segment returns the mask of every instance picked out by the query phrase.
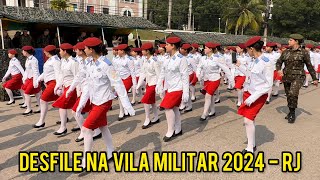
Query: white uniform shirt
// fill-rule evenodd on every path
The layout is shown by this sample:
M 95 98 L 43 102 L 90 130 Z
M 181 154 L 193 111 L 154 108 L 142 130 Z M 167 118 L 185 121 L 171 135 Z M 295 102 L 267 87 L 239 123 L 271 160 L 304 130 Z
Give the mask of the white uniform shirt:
M 164 79 L 165 81 L 165 87 L 166 88 L 163 88 L 168 90 L 168 92 L 179 91 L 183 90 L 183 93 L 189 93 L 189 77 L 187 69 L 188 69 L 188 64 L 186 58 L 178 52 L 175 53 L 175 54 L 165 61 L 164 62 L 162 68 L 161 66 L 161 71 L 158 82 L 157 81 L 157 86 L 161 86 Z
M 270 60 L 266 57 L 262 55 L 263 56 L 261 56 L 254 60 L 246 67 L 242 64 L 238 69 L 244 73 L 247 77 L 246 79 L 246 83 L 244 85 L 244 90 L 249 92 L 254 100 L 253 102 L 263 95 L 268 93 L 271 88 L 272 88 L 273 82 L 273 66 Z
M 23 80 L 29 79 L 33 78 L 33 86 L 38 86 L 38 81 L 37 81 L 40 74 L 39 71 L 38 60 L 32 55 L 28 57 L 25 64 L 25 68 L 26 68 L 23 76 Z
M 231 82 L 234 81 L 233 77 L 228 67 L 221 56 L 218 54 L 213 54 L 209 57 L 204 55 L 200 62 L 197 69 L 196 74 L 199 79 L 203 79 L 205 81 L 216 81 L 220 79 L 221 77 L 220 72 L 220 68 L 224 71 L 227 77 Z
M 83 58 L 79 58 L 79 70 L 77 74 L 74 78 L 72 83 L 69 89 L 70 89 L 70 91 L 74 90 L 77 86 L 78 94 L 79 94 L 85 90 L 83 89 L 88 87 L 87 84 L 86 76 L 87 74 L 87 67 L 91 62 L 93 60 L 92 57 L 87 57 L 84 61 Z
M 241 64 L 242 65 L 247 66 L 247 64 L 249 61 L 248 62 L 248 57 L 244 54 L 240 55 L 237 55 L 237 60 L 239 60 Z M 245 76 L 243 73 L 236 68 L 235 69 L 234 76 Z
M 192 53 L 193 59 L 194 57 L 193 62 L 195 67 L 197 67 L 202 57 L 201 53 L 197 52 L 193 54 Z M 195 70 L 196 72 L 196 69 Z
M 320 53 L 319 52 L 315 52 L 317 53 L 314 53 L 314 66 L 316 71 L 317 71 L 320 64 Z
M 150 86 L 156 85 L 158 80 L 159 74 L 160 76 L 160 71 L 161 69 L 160 64 L 155 56 L 150 56 L 150 58 L 149 59 L 144 61 L 141 71 L 139 80 L 137 88 L 138 87 L 140 87 L 143 82 L 144 79 L 146 79 L 146 83 Z
M 58 80 L 60 75 L 61 62 L 60 58 L 56 55 L 55 55 L 51 57 L 44 63 L 43 70 L 43 72 L 38 79 L 42 81 L 42 80 L 46 83 L 52 80 Z
M 116 91 L 121 102 L 125 109 L 130 109 L 134 111 L 128 98 L 126 90 L 120 77 L 118 73 L 115 69 L 112 64 L 108 59 L 103 56 L 101 56 L 96 62 L 92 61 L 86 66 L 86 79 L 88 88 L 84 88 L 85 90 L 82 95 L 80 101 L 79 106 L 83 108 L 89 98 L 90 98 L 90 102 L 96 105 L 100 105 L 105 103 L 115 98 L 112 88 L 113 85 L 115 90 Z
M 188 65 L 188 69 L 189 75 L 193 73 L 194 72 L 196 72 L 198 64 L 199 64 L 199 61 L 197 55 L 194 55 L 190 53 L 190 55 L 189 53 L 187 57 Z
M 143 58 L 139 56 L 135 57 L 132 57 L 134 61 L 135 76 L 138 77 L 140 76 L 142 65 L 143 67 Z
M 8 78 L 10 74 L 12 76 L 19 74 L 23 74 L 22 75 L 24 74 L 24 70 L 22 66 L 21 65 L 20 61 L 16 58 L 15 57 L 10 60 L 8 69 L 6 73 L 3 78 L 4 79 Z
M 130 75 L 132 78 L 133 85 L 136 85 L 136 81 L 134 69 L 134 61 L 132 57 L 127 55 L 126 55 L 122 57 L 119 56 L 117 59 L 114 60 L 113 65 L 116 70 L 122 79 L 127 79 Z
M 69 87 L 72 83 L 73 79 L 75 78 L 78 73 L 79 69 L 79 64 L 76 59 L 71 56 L 67 59 L 63 58 L 61 60 L 61 70 L 59 83 L 58 87 L 62 86 L 63 85 L 65 87 Z

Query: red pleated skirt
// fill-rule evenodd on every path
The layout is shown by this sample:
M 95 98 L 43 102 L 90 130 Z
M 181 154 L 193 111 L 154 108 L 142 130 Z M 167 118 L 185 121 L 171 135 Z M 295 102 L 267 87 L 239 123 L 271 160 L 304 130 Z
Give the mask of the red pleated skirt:
M 50 80 L 52 81 L 48 81 L 46 84 L 46 89 L 42 92 L 41 99 L 46 102 L 49 102 L 57 100 L 59 97 L 59 96 L 54 94 L 54 88 L 56 84 L 56 81 L 54 80 Z
M 238 110 L 238 114 L 249 119 L 253 121 L 255 120 L 255 118 L 265 103 L 267 99 L 268 95 L 269 94 L 265 94 L 260 97 L 253 103 L 252 103 L 250 107 L 244 104 L 245 103 L 241 104 L 241 105 Z M 243 99 L 244 101 L 251 95 L 248 91 L 244 92 Z
M 107 119 L 107 113 L 110 108 L 112 105 L 112 100 L 109 101 L 103 104 L 98 106 L 93 104 L 92 103 L 92 108 L 90 112 L 83 125 L 85 127 L 92 130 L 97 128 L 105 126 L 108 124 Z
M 22 75 L 21 73 L 19 74 L 13 75 L 10 80 L 6 81 L 3 85 L 3 87 L 11 90 L 17 90 L 21 89 L 21 88 L 23 84 L 22 79 Z
M 72 108 L 76 102 L 77 100 L 77 95 L 76 90 L 72 91 L 69 95 L 67 99 L 66 97 L 66 93 L 69 88 L 70 87 L 65 87 L 64 90 L 63 94 L 51 105 L 56 108 L 67 109 L 72 109 Z

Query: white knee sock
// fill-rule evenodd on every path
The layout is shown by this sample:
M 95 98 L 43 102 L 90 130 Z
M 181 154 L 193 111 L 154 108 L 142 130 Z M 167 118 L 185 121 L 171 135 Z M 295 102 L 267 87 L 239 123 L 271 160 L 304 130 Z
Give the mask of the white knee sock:
M 84 149 L 82 163 L 82 167 L 85 168 L 86 166 L 86 160 L 85 162 L 86 156 L 86 152 L 90 152 L 92 151 L 93 143 L 93 131 L 90 129 L 88 129 L 84 127 L 80 130 L 83 131 L 84 141 Z
M 131 103 L 135 103 L 136 99 L 136 89 L 134 88 L 132 88 L 132 93 L 133 95 Z
M 270 90 L 268 92 L 268 96 L 266 101 L 270 101 L 271 94 L 272 92 L 272 88 L 270 88 Z
M 40 103 L 41 91 L 39 93 L 35 94 L 35 95 L 37 102 L 37 103 L 40 108 Z
M 255 144 L 255 126 L 254 122 L 247 118 L 244 118 L 245 128 L 246 126 L 246 131 L 248 142 L 246 150 L 252 152 L 253 152 L 253 148 Z
M 220 101 L 220 92 L 218 88 L 215 93 L 215 97 L 217 98 L 213 99 L 211 99 L 215 102 L 216 102 Z
M 188 101 L 186 105 L 186 110 L 188 110 L 192 109 L 192 105 L 191 92 L 190 92 Z M 192 87 L 191 85 L 190 87 Z
M 10 101 L 9 100 L 10 103 L 14 101 L 13 94 L 12 90 L 11 90 L 7 88 L 5 88 L 6 91 L 9 97 Z
M 22 97 L 24 103 L 25 103 L 25 100 L 24 91 L 21 89 L 19 90 Z M 24 104 L 24 105 L 25 105 L 26 104 Z
M 153 122 L 157 121 L 159 119 L 158 114 L 158 109 L 156 104 L 154 103 L 155 104 L 151 104 L 152 110 L 154 114 L 154 117 L 152 121 Z
M 96 128 L 95 130 L 94 128 L 94 133 L 93 137 L 94 137 L 98 136 L 101 132 L 102 131 L 98 128 Z
M 145 121 L 143 125 L 145 125 L 145 126 L 149 124 L 150 122 L 150 105 L 148 104 L 144 104 L 145 114 L 146 118 L 145 116 Z
M 102 133 L 103 139 L 105 143 L 105 144 L 107 147 L 107 157 L 108 159 L 112 158 L 112 153 L 114 150 L 114 148 L 112 140 L 112 136 L 110 130 L 109 131 L 108 126 L 102 126 L 104 127 L 100 127 L 100 129 Z
M 48 102 L 41 100 L 40 101 L 40 110 L 41 108 L 40 113 L 40 118 L 38 122 L 35 124 L 38 126 L 42 125 L 45 121 L 45 119 L 48 109 Z
M 60 133 L 64 131 L 65 131 L 66 127 L 67 119 L 67 109 L 61 109 L 60 107 L 59 111 L 61 123 L 59 130 L 56 132 Z
M 188 86 L 190 87 L 191 95 L 191 100 L 194 100 L 195 98 L 195 86 L 191 85 L 192 86 Z
M 25 103 L 27 106 L 27 110 L 25 111 L 26 113 L 30 111 L 31 109 L 31 96 L 27 94 L 25 94 Z
M 277 79 L 275 83 L 273 95 L 278 95 L 278 93 L 280 85 L 280 81 L 278 80 Z
M 210 94 L 206 93 L 205 98 L 204 110 L 202 115 L 201 118 L 203 118 L 207 117 L 209 112 L 208 113 L 211 103 L 212 96 Z
M 210 115 L 211 115 L 215 113 L 215 98 L 216 100 L 215 96 L 212 96 L 211 98 L 210 111 Z
M 173 109 L 165 109 L 165 112 L 167 120 L 168 129 L 166 135 L 167 137 L 171 137 L 174 133 L 175 129 L 175 114 Z
M 173 112 L 174 110 L 175 118 L 175 133 L 179 133 L 181 130 L 181 118 L 179 109 L 176 107 L 174 107 Z
M 124 116 L 124 110 L 120 100 L 118 100 L 120 112 L 119 111 L 119 116 L 120 118 Z
M 243 90 L 241 89 L 237 89 L 238 96 L 238 100 L 237 105 L 240 106 L 243 102 Z
M 77 126 L 80 127 L 81 130 L 82 128 L 83 125 L 84 119 L 83 115 L 80 115 L 79 118 L 73 110 L 72 112 L 73 116 L 75 119 L 77 123 Z M 78 139 L 84 138 L 83 137 L 83 133 L 84 132 L 80 131 L 80 133 L 78 137 Z

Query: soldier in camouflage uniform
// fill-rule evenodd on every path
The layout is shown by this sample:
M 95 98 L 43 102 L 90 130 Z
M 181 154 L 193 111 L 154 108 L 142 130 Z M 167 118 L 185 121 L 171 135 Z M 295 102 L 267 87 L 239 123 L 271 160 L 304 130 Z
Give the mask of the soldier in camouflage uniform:
M 276 68 L 280 76 L 283 76 L 283 82 L 287 98 L 288 106 L 290 111 L 286 118 L 288 119 L 288 123 L 294 123 L 296 118 L 295 115 L 295 109 L 297 108 L 299 91 L 303 84 L 306 77 L 304 69 L 304 64 L 305 64 L 312 77 L 314 85 L 318 86 L 318 82 L 316 77 L 316 73 L 312 65 L 310 60 L 310 56 L 308 52 L 299 45 L 303 42 L 304 37 L 299 34 L 291 34 L 289 42 L 290 49 L 284 51 L 281 56 L 278 60 L 276 64 Z M 285 66 L 282 72 L 281 69 L 283 62 Z
M 27 30 L 24 30 L 23 32 L 23 36 L 22 34 L 20 38 L 20 43 L 21 47 L 26 46 L 32 46 L 32 37 L 29 35 Z

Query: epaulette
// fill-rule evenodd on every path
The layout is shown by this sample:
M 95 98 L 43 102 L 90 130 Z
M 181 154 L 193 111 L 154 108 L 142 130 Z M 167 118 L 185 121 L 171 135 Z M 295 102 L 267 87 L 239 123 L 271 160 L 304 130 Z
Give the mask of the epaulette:
M 262 55 L 261 59 L 266 62 L 269 62 L 269 59 L 267 57 L 263 56 Z
M 158 60 L 156 56 L 152 56 L 154 57 L 152 58 L 156 63 L 157 61 Z
M 112 64 L 112 63 L 109 59 L 105 57 L 103 61 L 109 65 L 110 67 Z
M 180 58 L 183 58 L 183 55 L 179 53 L 176 55 Z

